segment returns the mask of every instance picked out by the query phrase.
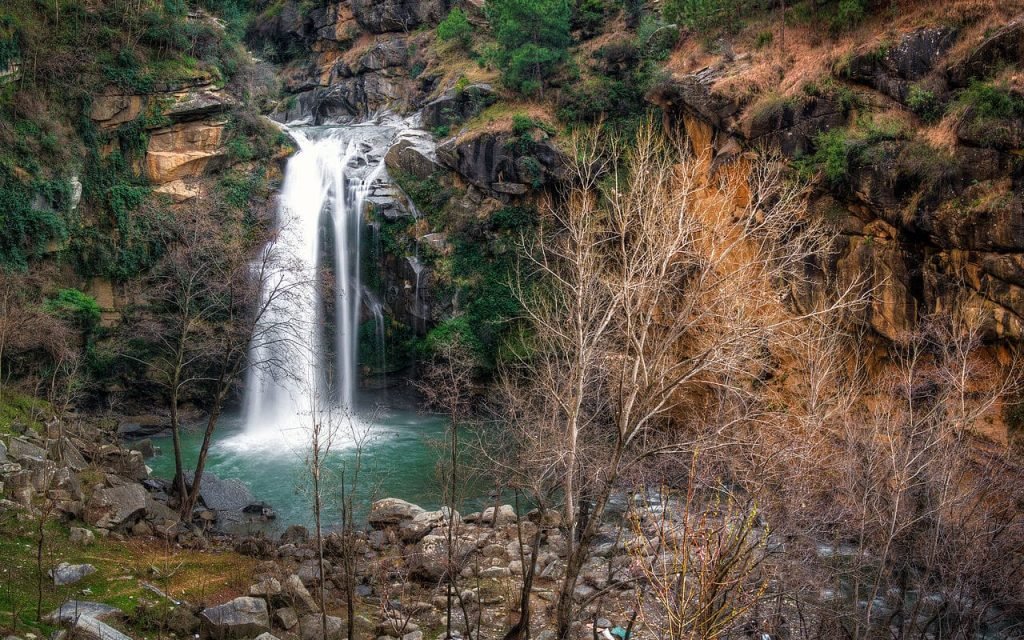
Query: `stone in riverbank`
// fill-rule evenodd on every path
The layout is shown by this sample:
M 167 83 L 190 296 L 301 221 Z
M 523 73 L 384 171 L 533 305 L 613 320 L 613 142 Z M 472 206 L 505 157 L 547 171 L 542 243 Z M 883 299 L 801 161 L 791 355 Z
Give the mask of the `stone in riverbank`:
M 254 637 L 270 630 L 270 621 L 266 601 L 260 598 L 240 597 L 222 605 L 204 609 L 200 615 L 200 637 L 204 640 L 230 640 Z
M 375 529 L 382 529 L 389 526 L 398 525 L 405 521 L 410 520 L 423 513 L 424 509 L 407 501 L 395 498 L 384 498 L 373 503 L 367 522 Z
M 102 488 L 95 491 L 85 508 L 84 518 L 87 523 L 93 526 L 110 529 L 115 528 L 127 528 L 134 524 L 145 512 L 147 494 L 144 488 L 138 484 L 131 483 L 118 486 Z

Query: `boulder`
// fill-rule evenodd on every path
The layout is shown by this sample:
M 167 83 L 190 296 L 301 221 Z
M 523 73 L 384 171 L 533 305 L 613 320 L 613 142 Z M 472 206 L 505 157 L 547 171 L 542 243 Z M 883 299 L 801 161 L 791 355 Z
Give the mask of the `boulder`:
M 374 529 L 380 529 L 390 526 L 400 525 L 404 521 L 411 520 L 418 515 L 424 513 L 424 509 L 416 505 L 397 498 L 384 498 L 373 503 L 368 518 L 368 522 Z
M 79 527 L 71 527 L 69 535 L 69 541 L 74 544 L 81 546 L 87 546 L 92 544 L 95 540 L 95 536 L 93 532 L 87 529 Z
M 299 619 L 299 635 L 302 640 L 339 640 L 345 635 L 345 625 L 341 618 L 333 616 L 321 616 L 320 614 L 308 614 Z M 324 634 L 323 621 L 324 617 L 326 618 L 326 637 Z
M 27 461 L 42 461 L 46 459 L 47 455 L 44 449 L 22 438 L 11 438 L 8 455 L 13 459 L 24 464 Z
M 7 457 L 8 450 L 6 444 L 0 439 L 0 464 L 4 464 L 8 462 Z
M 99 95 L 93 96 L 89 116 L 94 121 L 103 129 L 112 129 L 137 118 L 142 112 L 144 105 L 143 96 L 126 94 L 115 86 L 110 86 Z
M 118 486 L 97 489 L 86 505 L 84 516 L 86 522 L 93 526 L 109 529 L 116 528 L 128 528 L 145 513 L 147 493 L 140 484 L 131 483 Z
M 399 527 L 399 534 L 403 541 L 412 543 L 420 540 L 436 527 L 442 526 L 447 523 L 446 510 L 419 513 L 410 520 L 406 520 L 401 523 Z M 456 521 L 460 521 L 457 512 L 455 515 Z
M 973 79 L 982 78 L 1005 65 L 1019 65 L 1024 58 L 1024 16 L 1019 16 L 1003 27 L 997 30 L 962 59 L 952 64 L 947 70 L 947 76 L 951 84 L 957 87 L 967 87 Z
M 200 637 L 206 640 L 227 640 L 253 637 L 270 630 L 270 622 L 267 604 L 263 599 L 250 597 L 239 597 L 225 604 L 204 609 L 200 615 Z
M 96 568 L 92 565 L 88 564 L 79 564 L 75 565 L 64 562 L 61 562 L 50 572 L 55 586 L 60 586 L 73 584 L 96 572 Z
M 451 5 L 451 0 L 352 0 L 351 4 L 354 17 L 363 28 L 375 34 L 390 32 L 408 32 L 423 24 L 437 24 L 446 16 Z
M 65 603 L 58 609 L 50 613 L 45 619 L 49 623 L 59 625 L 69 629 L 73 637 L 88 640 L 133 640 L 104 621 L 124 615 L 120 610 L 105 604 L 83 601 L 72 600 Z
M 282 534 L 280 538 L 280 544 L 301 544 L 306 543 L 309 539 L 309 533 L 305 526 L 298 525 L 290 525 Z
M 484 132 L 477 135 L 449 140 L 437 148 L 437 157 L 441 164 L 456 172 L 468 182 L 485 191 L 515 195 L 525 192 L 525 185 L 537 187 L 559 179 L 563 176 L 565 163 L 562 154 L 550 141 L 542 139 L 523 144 L 522 138 L 509 132 Z
M 266 577 L 257 583 L 250 586 L 249 593 L 250 597 L 258 597 L 266 599 L 269 601 L 279 597 L 282 593 L 282 587 L 280 582 L 274 577 Z
M 274 622 L 281 628 L 287 630 L 293 629 L 298 623 L 298 617 L 295 611 L 292 607 L 283 607 L 276 610 L 274 614 Z
M 292 574 L 286 579 L 282 585 L 282 592 L 281 597 L 283 601 L 300 615 L 315 613 L 320 613 L 320 607 L 309 592 L 298 575 Z
M 900 102 L 905 102 L 912 84 L 925 77 L 956 42 L 958 33 L 953 27 L 923 27 L 903 35 L 895 46 L 879 50 L 877 45 L 854 56 L 846 70 L 847 76 L 852 80 L 866 84 Z
M 417 139 L 407 137 L 401 139 L 391 146 L 384 158 L 385 163 L 388 169 L 393 172 L 403 172 L 414 176 L 420 179 L 430 178 L 433 174 L 441 168 L 437 161 L 431 145 Z
M 202 476 L 200 491 L 200 498 L 207 508 L 219 512 L 240 512 L 256 501 L 248 487 L 241 481 L 237 479 L 223 480 L 214 475 L 207 473 Z M 186 483 L 191 486 L 193 476 L 192 472 L 186 472 Z
M 486 525 L 493 524 L 500 526 L 517 523 L 518 518 L 513 507 L 507 504 L 496 507 L 488 507 L 481 514 L 479 522 Z
M 463 122 L 479 114 L 482 110 L 496 102 L 498 97 L 491 85 L 485 84 L 473 84 L 460 91 L 453 89 L 447 91 L 440 97 L 424 105 L 421 111 L 421 124 L 427 131 Z

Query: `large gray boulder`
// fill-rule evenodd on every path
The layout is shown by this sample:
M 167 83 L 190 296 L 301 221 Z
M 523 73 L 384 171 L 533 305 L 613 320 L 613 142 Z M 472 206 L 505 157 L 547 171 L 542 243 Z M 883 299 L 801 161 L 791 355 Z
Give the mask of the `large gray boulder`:
M 61 562 L 50 572 L 55 586 L 60 586 L 73 584 L 96 572 L 96 568 L 92 565 L 88 564 L 77 564 L 77 565 Z
M 424 513 L 424 509 L 416 505 L 397 498 L 384 498 L 373 503 L 367 522 L 375 529 L 381 529 L 391 526 L 400 525 L 403 521 L 412 520 L 415 516 Z
M 339 640 L 345 635 L 345 625 L 341 618 L 330 616 L 326 616 L 326 637 L 323 632 L 322 616 L 319 614 L 309 614 L 301 618 L 299 622 L 299 635 L 302 640 Z
M 147 493 L 140 484 L 129 483 L 120 486 L 97 489 L 86 505 L 84 516 L 85 521 L 92 526 L 109 529 L 129 527 L 145 514 Z
M 359 24 L 372 33 L 380 33 L 402 31 L 409 31 L 423 24 L 435 24 L 444 18 L 452 4 L 451 0 L 352 0 L 351 4 L 354 15 Z
M 43 461 L 46 457 L 46 451 L 42 448 L 21 438 L 11 438 L 8 454 L 12 459 L 20 462 L 33 461 Z
M 69 629 L 73 637 L 88 640 L 133 640 L 103 621 L 124 615 L 119 609 L 100 603 L 72 600 L 65 603 L 58 609 L 50 613 L 45 619 L 49 623 L 59 625 Z
M 260 598 L 248 597 L 240 597 L 221 605 L 204 609 L 200 615 L 200 637 L 205 640 L 229 640 L 255 637 L 270 630 L 270 620 L 266 601 Z

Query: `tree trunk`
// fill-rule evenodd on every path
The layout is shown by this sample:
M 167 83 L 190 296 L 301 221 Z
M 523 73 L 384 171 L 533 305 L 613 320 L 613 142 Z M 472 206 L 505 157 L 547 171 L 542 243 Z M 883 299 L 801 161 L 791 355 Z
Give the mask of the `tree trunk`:
M 198 500 L 202 478 L 210 446 L 212 442 L 212 436 L 215 430 L 222 409 L 223 397 L 226 394 L 226 390 L 218 393 L 210 414 L 199 453 L 191 488 L 187 495 L 187 499 L 183 500 L 180 512 L 183 518 L 191 520 L 190 515 Z

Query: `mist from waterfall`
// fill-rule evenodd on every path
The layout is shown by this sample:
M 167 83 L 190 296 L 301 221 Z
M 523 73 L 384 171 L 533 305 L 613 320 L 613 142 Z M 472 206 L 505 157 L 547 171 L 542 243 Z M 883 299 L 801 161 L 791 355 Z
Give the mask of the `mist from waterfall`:
M 363 295 L 360 253 L 366 201 L 376 186 L 387 180 L 383 156 L 399 134 L 409 129 L 406 122 L 394 121 L 337 127 L 290 129 L 299 151 L 288 161 L 278 207 L 279 236 L 275 248 L 291 260 L 290 268 L 270 280 L 288 285 L 302 283 L 307 294 L 267 313 L 267 326 L 281 327 L 253 346 L 253 361 L 276 364 L 251 368 L 245 392 L 244 420 L 246 440 L 275 441 L 284 433 L 287 440 L 307 430 L 313 411 L 323 412 L 327 403 L 331 409 L 354 414 L 358 379 L 358 339 L 364 299 L 368 301 L 366 313 L 377 325 L 377 339 L 383 339 L 383 315 L 376 297 Z

